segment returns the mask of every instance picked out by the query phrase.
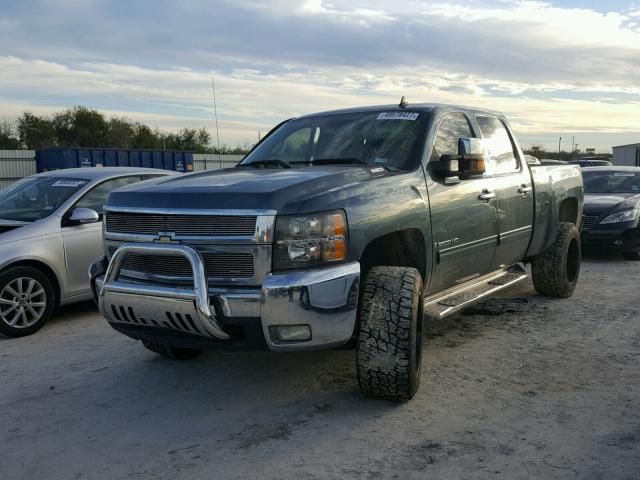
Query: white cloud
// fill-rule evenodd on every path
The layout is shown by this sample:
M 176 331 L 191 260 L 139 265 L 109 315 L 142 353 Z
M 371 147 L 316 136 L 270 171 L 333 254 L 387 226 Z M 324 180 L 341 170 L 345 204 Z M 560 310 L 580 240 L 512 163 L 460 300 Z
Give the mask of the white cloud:
M 252 138 L 284 118 L 314 111 L 368 104 L 395 103 L 402 94 L 413 100 L 476 105 L 507 112 L 520 131 L 530 135 L 568 131 L 640 131 L 640 33 L 637 26 L 640 11 L 602 13 L 585 8 L 564 8 L 548 2 L 487 0 L 478 2 L 438 1 L 349 0 L 345 1 L 300 0 L 157 1 L 123 3 L 74 0 L 54 4 L 23 1 L 22 14 L 13 13 L 0 19 L 0 43 L 3 47 L 0 59 L 0 93 L 5 101 L 0 104 L 0 117 L 9 114 L 8 104 L 67 106 L 80 103 L 150 121 L 164 128 L 207 125 L 212 128 L 210 69 L 215 71 L 219 106 L 222 113 L 224 142 L 234 143 L 244 137 Z M 78 29 L 90 19 L 99 19 L 100 28 Z

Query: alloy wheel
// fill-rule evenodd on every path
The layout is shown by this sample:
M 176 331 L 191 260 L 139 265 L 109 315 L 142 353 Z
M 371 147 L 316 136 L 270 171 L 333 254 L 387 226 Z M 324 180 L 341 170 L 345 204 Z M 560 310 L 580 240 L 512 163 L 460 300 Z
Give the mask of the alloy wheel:
M 7 283 L 0 293 L 0 319 L 9 326 L 15 328 L 26 328 L 32 326 L 40 320 L 45 312 L 47 304 L 46 292 L 41 283 L 32 278 L 26 277 L 18 277 Z

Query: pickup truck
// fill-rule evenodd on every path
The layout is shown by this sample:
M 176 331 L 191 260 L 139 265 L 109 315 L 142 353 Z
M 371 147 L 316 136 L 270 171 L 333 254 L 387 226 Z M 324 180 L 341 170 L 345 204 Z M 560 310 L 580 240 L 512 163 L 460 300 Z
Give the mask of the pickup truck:
M 184 359 L 213 348 L 265 348 L 280 352 L 354 347 L 359 385 L 364 394 L 399 401 L 412 398 L 420 385 L 423 319 L 439 320 L 525 279 L 529 263 L 534 286 L 542 296 L 569 297 L 577 284 L 581 260 L 580 227 L 583 205 L 583 184 L 579 166 L 528 166 L 505 117 L 499 113 L 447 105 L 402 103 L 398 105 L 348 109 L 298 117 L 279 124 L 234 168 L 202 172 L 124 187 L 112 193 L 105 208 L 104 229 L 105 257 L 95 260 L 89 271 L 98 308 L 113 328 L 165 357 Z

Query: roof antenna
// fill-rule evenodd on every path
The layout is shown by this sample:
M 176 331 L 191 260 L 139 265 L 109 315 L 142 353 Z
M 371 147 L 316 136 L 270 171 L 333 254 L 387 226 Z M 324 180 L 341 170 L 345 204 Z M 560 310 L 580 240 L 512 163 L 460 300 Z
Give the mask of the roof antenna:
M 405 95 L 404 97 L 403 95 L 400 101 L 399 106 L 401 108 L 405 108 L 408 104 L 405 99 Z

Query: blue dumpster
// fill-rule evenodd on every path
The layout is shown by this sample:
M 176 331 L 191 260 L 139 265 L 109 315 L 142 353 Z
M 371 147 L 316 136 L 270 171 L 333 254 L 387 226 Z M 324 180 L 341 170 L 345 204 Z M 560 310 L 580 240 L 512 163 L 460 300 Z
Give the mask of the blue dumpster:
M 49 149 L 41 149 L 36 151 L 36 167 L 38 172 L 70 168 L 95 167 L 109 167 L 113 166 L 154 168 L 170 170 L 180 172 L 193 172 L 193 152 L 156 150 L 131 150 L 109 149 L 65 148 L 51 148 Z

